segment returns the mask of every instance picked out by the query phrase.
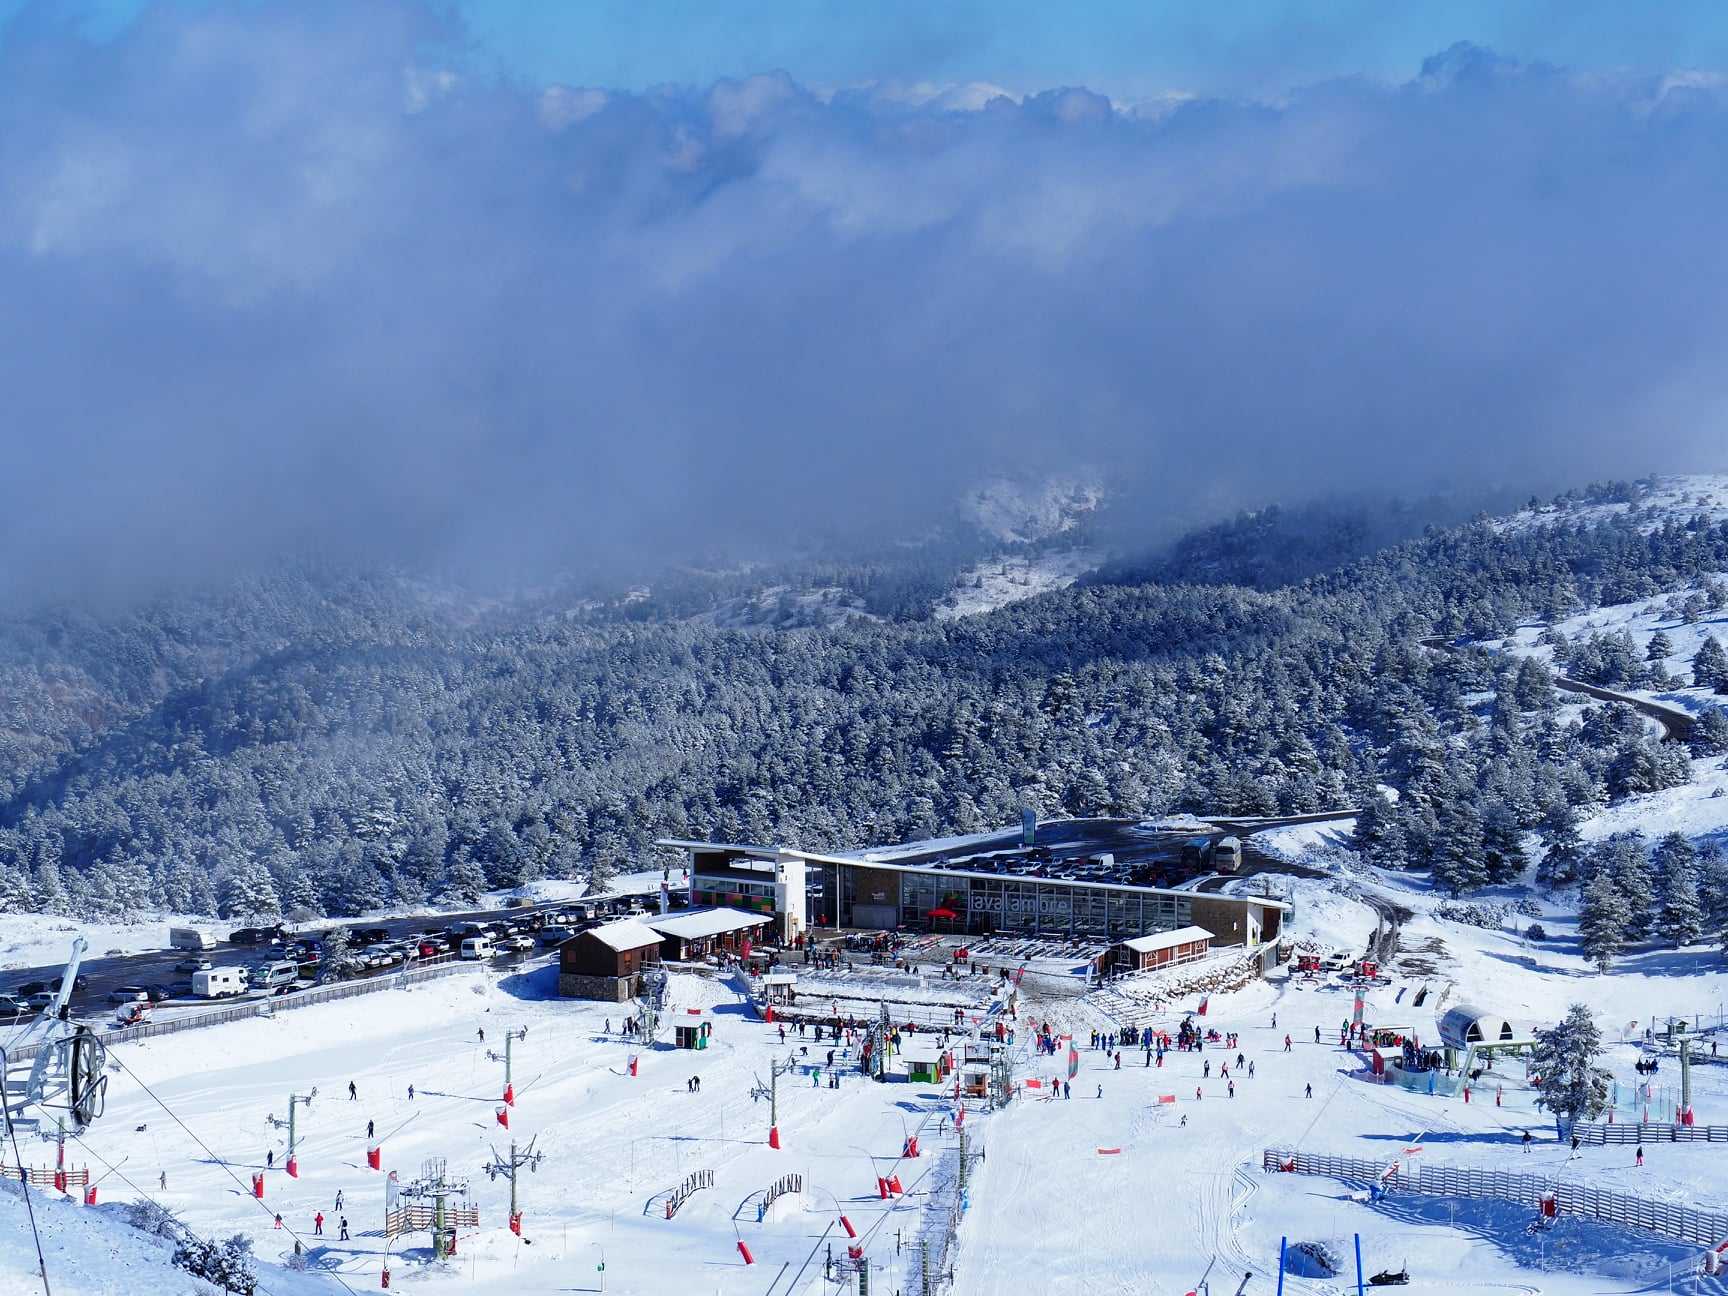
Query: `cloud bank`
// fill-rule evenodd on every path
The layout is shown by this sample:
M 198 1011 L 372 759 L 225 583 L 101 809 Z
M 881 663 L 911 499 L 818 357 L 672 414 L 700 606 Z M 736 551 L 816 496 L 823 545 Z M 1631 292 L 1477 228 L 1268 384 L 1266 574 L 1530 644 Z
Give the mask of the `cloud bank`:
M 1726 468 L 1728 93 L 1712 75 L 1626 78 L 1510 62 L 1470 46 L 1438 54 L 1401 85 L 1342 80 L 1293 89 L 1275 103 L 1195 100 L 1127 111 L 1081 88 L 1010 98 L 870 88 L 818 96 L 781 74 L 643 93 L 523 85 L 464 69 L 464 32 L 417 4 L 265 4 L 154 9 L 114 39 L 94 44 L 41 8 L 25 11 L 0 40 L 0 584 L 36 591 L 110 590 L 257 562 L 306 547 L 359 556 L 560 567 L 710 547 L 772 546 L 817 531 L 885 537 L 914 530 L 989 470 L 1090 462 L 1136 480 L 1148 518 L 1329 490 L 1562 482 L 1654 468 Z

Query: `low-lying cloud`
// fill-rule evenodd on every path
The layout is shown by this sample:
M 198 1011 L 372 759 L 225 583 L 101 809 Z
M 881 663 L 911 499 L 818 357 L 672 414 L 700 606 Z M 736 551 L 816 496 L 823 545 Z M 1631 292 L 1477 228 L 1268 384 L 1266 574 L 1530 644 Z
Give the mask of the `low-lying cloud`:
M 782 74 L 648 93 L 515 85 L 472 72 L 459 32 L 421 5 L 269 4 L 159 9 L 100 44 L 31 9 L 0 39 L 0 581 L 34 591 L 107 590 L 260 561 L 304 547 L 345 554 L 567 567 L 617 556 L 770 545 L 819 529 L 886 537 L 914 529 L 990 469 L 1085 462 L 1136 478 L 1148 516 L 1333 490 L 1566 482 L 1612 473 L 1725 466 L 1728 91 L 1713 75 L 1632 79 L 1508 62 L 1468 46 L 1445 52 L 1398 86 L 1351 80 L 1294 89 L 1278 103 L 1195 101 L 1126 111 L 1080 88 L 1011 99 L 867 89 L 818 96 Z

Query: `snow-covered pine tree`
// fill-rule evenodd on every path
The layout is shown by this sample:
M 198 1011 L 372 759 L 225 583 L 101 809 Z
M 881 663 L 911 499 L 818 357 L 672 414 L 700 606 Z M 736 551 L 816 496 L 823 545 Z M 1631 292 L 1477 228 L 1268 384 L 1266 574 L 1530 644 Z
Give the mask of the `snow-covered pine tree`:
M 350 951 L 350 938 L 348 928 L 341 926 L 330 928 L 323 938 L 321 963 L 319 971 L 321 980 L 326 982 L 339 979 L 347 974 Z
M 1692 670 L 1694 686 L 1715 688 L 1721 683 L 1728 680 L 1728 656 L 1721 644 L 1714 636 L 1706 635 L 1693 657 Z
M 1607 1108 L 1611 1079 L 1609 1072 L 1596 1064 L 1603 1048 L 1600 1033 L 1586 1004 L 1573 1003 L 1564 1019 L 1553 1028 L 1537 1030 L 1531 1067 L 1538 1105 L 1553 1113 L 1563 1133 L 1567 1125 L 1597 1117 Z
M 1697 942 L 1704 932 L 1704 916 L 1699 897 L 1697 870 L 1697 853 L 1691 841 L 1676 831 L 1664 837 L 1655 849 L 1654 858 L 1658 879 L 1659 911 L 1656 928 L 1664 940 L 1677 948 Z
M 1608 869 L 1599 869 L 1584 890 L 1579 921 L 1579 932 L 1584 954 L 1605 972 L 1624 947 L 1628 924 L 1627 905 L 1613 874 Z
M 1688 747 L 1694 756 L 1704 757 L 1728 754 L 1728 709 L 1716 704 L 1708 704 L 1700 710 L 1687 736 Z
M 1435 884 L 1454 896 L 1482 887 L 1488 880 L 1488 871 L 1483 855 L 1483 827 L 1482 820 L 1466 789 L 1460 787 L 1441 800 L 1436 810 L 1437 832 L 1435 836 L 1431 867 Z
M 1652 636 L 1646 647 L 1645 658 L 1647 662 L 1659 662 L 1673 654 L 1674 649 L 1670 639 L 1663 631 L 1657 630 Z

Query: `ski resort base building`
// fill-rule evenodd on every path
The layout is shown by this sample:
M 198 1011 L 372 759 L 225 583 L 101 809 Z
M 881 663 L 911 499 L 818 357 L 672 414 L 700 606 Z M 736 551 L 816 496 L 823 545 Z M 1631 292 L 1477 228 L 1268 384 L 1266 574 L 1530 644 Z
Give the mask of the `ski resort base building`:
M 635 919 L 621 919 L 579 933 L 559 946 L 559 996 L 622 1003 L 639 995 L 641 988 L 641 973 L 645 966 L 660 963 L 662 936 Z
M 1106 946 L 1188 928 L 1203 928 L 1211 947 L 1275 945 L 1290 902 L 1263 895 L 1209 893 L 1144 884 L 1136 879 L 1158 874 L 1193 841 L 1192 829 L 1175 833 L 1122 820 L 1067 820 L 972 836 L 829 854 L 771 846 L 664 840 L 657 844 L 687 852 L 691 906 L 721 906 L 773 916 L 774 937 L 786 943 L 819 929 L 909 930 L 962 936 L 1019 935 L 1066 939 Z M 1178 957 L 1194 957 L 1190 942 L 1177 942 Z

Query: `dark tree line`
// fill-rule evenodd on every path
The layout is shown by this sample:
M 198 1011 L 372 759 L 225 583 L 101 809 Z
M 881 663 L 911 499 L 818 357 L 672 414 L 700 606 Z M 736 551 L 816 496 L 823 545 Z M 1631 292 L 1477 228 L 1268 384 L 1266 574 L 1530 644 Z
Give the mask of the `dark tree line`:
M 1442 885 L 1464 892 L 1522 869 L 1523 833 L 1540 832 L 1563 861 L 1581 818 L 1602 803 L 1685 779 L 1684 753 L 1656 743 L 1623 708 L 1596 707 L 1582 723 L 1562 723 L 1546 669 L 1484 652 L 1437 653 L 1418 645 L 1425 635 L 1494 637 L 1586 607 L 1673 591 L 1728 563 L 1728 526 L 1695 521 L 1649 527 L 1633 519 L 1507 532 L 1481 523 L 1429 534 L 1295 586 L 1258 591 L 1228 584 L 1108 583 L 1067 590 L 957 622 L 870 620 L 784 631 L 721 628 L 706 618 L 641 620 L 640 601 L 581 605 L 540 598 L 478 611 L 397 576 L 304 569 L 114 617 L 54 612 L 6 624 L 0 645 L 0 905 L 117 915 L 145 904 L 192 912 L 355 911 L 381 902 L 472 895 L 482 888 L 643 865 L 657 835 L 695 835 L 834 848 L 1009 823 L 1025 803 L 1047 814 L 1267 813 L 1309 811 L 1363 800 L 1362 847 L 1386 864 L 1432 869 Z

